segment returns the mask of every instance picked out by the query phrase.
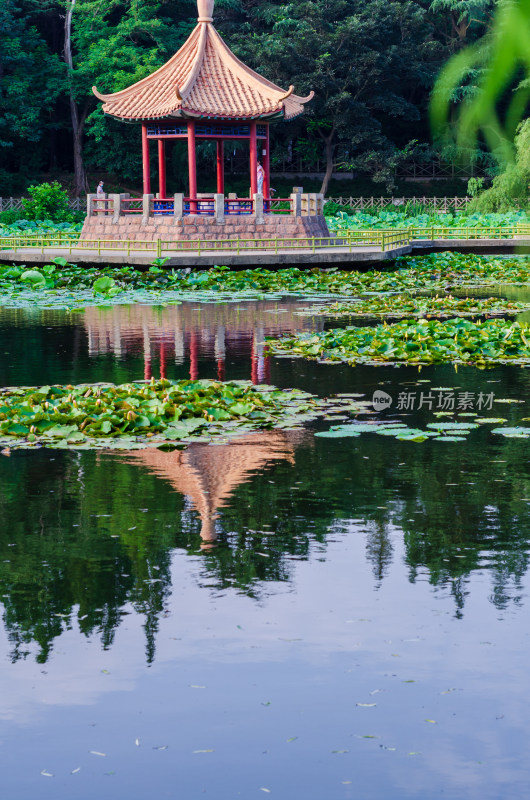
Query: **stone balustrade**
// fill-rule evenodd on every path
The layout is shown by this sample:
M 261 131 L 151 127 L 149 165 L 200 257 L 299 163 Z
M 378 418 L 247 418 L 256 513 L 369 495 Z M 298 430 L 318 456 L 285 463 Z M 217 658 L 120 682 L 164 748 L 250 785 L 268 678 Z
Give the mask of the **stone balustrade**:
M 218 224 L 240 217 L 245 217 L 257 224 L 263 224 L 270 215 L 288 217 L 310 217 L 323 215 L 324 195 L 317 193 L 304 193 L 300 187 L 295 187 L 288 198 L 267 199 L 261 194 L 254 194 L 252 199 L 237 198 L 233 193 L 226 197 L 222 194 L 199 194 L 196 199 L 191 199 L 180 193 L 175 194 L 170 198 L 160 198 L 152 194 L 146 194 L 139 198 L 131 198 L 128 193 L 99 195 L 93 194 L 87 195 L 87 219 L 104 216 L 118 222 L 120 218 L 133 215 L 140 218 L 143 224 L 148 224 L 153 217 L 161 217 L 172 218 L 172 222 L 180 222 L 187 216 L 210 217 Z

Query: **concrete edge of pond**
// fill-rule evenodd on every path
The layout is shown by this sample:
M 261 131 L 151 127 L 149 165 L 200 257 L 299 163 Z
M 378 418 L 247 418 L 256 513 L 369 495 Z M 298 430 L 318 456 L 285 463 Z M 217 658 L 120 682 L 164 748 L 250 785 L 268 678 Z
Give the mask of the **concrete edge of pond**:
M 185 252 L 167 252 L 166 268 L 201 267 L 207 268 L 219 264 L 236 267 L 264 267 L 337 265 L 376 265 L 416 251 L 430 253 L 450 250 L 478 254 L 519 254 L 530 253 L 530 237 L 517 237 L 512 239 L 457 239 L 415 240 L 408 245 L 382 251 L 378 247 L 355 248 L 341 247 L 319 248 L 316 252 L 287 250 L 278 252 L 234 253 L 210 250 L 200 254 Z M 44 249 L 23 248 L 15 250 L 2 250 L 0 257 L 1 262 L 17 263 L 46 264 L 56 257 L 66 257 L 71 263 L 88 265 L 120 265 L 149 266 L 155 258 L 155 252 L 132 251 L 130 255 L 118 253 L 112 250 L 103 250 L 99 253 L 93 250 L 75 250 L 70 253 L 67 248 L 48 248 Z

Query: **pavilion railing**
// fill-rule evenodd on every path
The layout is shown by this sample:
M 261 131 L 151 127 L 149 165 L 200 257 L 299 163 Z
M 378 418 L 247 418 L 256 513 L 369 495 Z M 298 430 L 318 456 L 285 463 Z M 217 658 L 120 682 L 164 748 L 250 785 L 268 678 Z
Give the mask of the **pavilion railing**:
M 254 201 L 250 198 L 238 198 L 230 197 L 224 200 L 224 214 L 230 216 L 239 216 L 252 214 L 254 209 Z
M 112 216 L 114 209 L 114 196 L 109 196 L 105 195 L 103 199 L 95 195 L 89 195 L 87 201 L 87 212 L 89 216 L 95 215 Z
M 124 196 L 121 200 L 121 206 L 123 210 L 123 213 L 132 214 L 143 214 L 143 198 L 133 198 Z
M 256 194 L 251 198 L 241 198 L 234 195 L 225 196 L 221 194 L 199 195 L 195 199 L 178 193 L 170 197 L 162 198 L 149 194 L 132 198 L 128 194 L 88 195 L 87 202 L 87 213 L 89 217 L 107 216 L 116 221 L 120 217 L 132 214 L 141 214 L 144 220 L 150 217 L 162 215 L 179 219 L 188 215 L 212 217 L 219 219 L 233 216 L 271 214 L 299 216 L 314 215 L 323 215 L 324 199 L 322 194 L 306 194 L 296 191 L 286 198 L 264 197 L 260 194 Z

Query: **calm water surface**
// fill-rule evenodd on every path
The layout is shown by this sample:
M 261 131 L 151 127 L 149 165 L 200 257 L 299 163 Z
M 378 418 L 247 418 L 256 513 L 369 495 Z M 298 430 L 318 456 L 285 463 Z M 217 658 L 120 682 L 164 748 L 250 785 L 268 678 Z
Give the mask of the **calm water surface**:
M 0 597 L 4 619 L 0 637 L 0 744 L 2 797 L 44 799 L 245 798 L 378 800 L 437 797 L 480 800 L 525 797 L 530 784 L 528 715 L 530 482 L 528 441 L 498 437 L 481 428 L 462 443 L 402 442 L 370 434 L 356 439 L 316 439 L 310 429 L 258 433 L 229 445 L 194 445 L 183 451 L 88 452 L 22 451 L 0 456 Z M 400 393 L 417 396 L 437 387 L 495 397 L 489 416 L 502 416 L 516 424 L 529 415 L 530 371 L 510 366 L 482 372 L 474 369 L 323 366 L 298 360 L 265 358 L 263 336 L 323 326 L 323 322 L 294 314 L 303 304 L 294 302 L 89 309 L 83 313 L 0 310 L 0 385 L 139 379 L 153 375 L 240 378 L 302 388 L 315 393 L 387 391 L 395 414 Z M 403 411 L 408 424 L 434 421 L 432 409 Z

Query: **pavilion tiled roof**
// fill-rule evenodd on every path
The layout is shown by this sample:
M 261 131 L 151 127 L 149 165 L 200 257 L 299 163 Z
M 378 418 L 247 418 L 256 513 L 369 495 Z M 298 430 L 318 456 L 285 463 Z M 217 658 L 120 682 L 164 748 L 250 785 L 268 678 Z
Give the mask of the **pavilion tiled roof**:
M 102 111 L 116 118 L 129 121 L 168 118 L 179 118 L 254 119 L 275 117 L 294 118 L 303 112 L 305 103 L 311 100 L 314 93 L 304 97 L 296 96 L 292 85 L 287 91 L 275 85 L 242 63 L 227 46 L 212 24 L 213 0 L 198 0 L 199 19 L 197 25 L 186 42 L 174 56 L 153 74 L 121 91 L 106 96 L 93 87 L 94 94 L 104 103 Z

